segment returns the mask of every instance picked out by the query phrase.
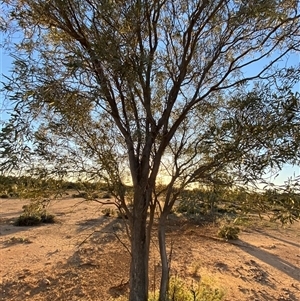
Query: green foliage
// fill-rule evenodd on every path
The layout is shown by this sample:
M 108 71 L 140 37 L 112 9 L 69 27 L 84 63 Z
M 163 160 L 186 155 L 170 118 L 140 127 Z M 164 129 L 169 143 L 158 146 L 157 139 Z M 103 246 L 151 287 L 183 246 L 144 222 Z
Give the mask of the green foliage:
M 73 193 L 72 196 L 72 198 L 83 198 L 89 200 L 91 200 L 99 198 L 107 199 L 111 198 L 111 195 L 108 193 L 107 192 L 101 195 L 99 193 L 95 192 L 93 190 L 91 191 L 82 191 L 77 193 Z
M 109 217 L 117 216 L 118 219 L 128 219 L 128 217 L 123 210 L 116 210 L 112 208 L 104 208 L 102 211 L 103 215 Z
M 232 222 L 232 224 L 238 227 L 240 227 L 240 229 L 243 229 L 251 227 L 252 225 L 257 223 L 258 222 L 256 221 L 261 219 L 257 216 L 254 216 L 250 217 L 249 215 L 245 214 L 239 214 Z
M 179 213 L 183 213 L 187 215 L 204 215 L 210 213 L 214 208 L 215 210 L 215 199 L 213 203 L 211 202 L 213 195 L 213 194 L 208 191 L 197 189 L 194 190 L 186 190 L 181 193 L 178 206 L 176 207 L 176 211 Z
M 17 188 L 17 186 L 18 178 L 11 176 L 6 176 L 0 175 L 0 190 L 1 198 L 18 197 L 19 195 L 19 194 L 16 188 Z
M 200 276 L 200 274 L 199 274 L 201 266 L 201 262 L 196 262 L 192 265 L 191 270 L 191 275 L 195 278 L 201 277 Z
M 104 183 L 97 181 L 92 182 L 88 181 L 76 181 L 78 182 L 63 181 L 61 187 L 65 190 L 77 190 L 75 191 L 86 190 L 90 191 L 101 190 L 106 189 L 106 185 Z
M 270 189 L 265 192 L 264 196 L 269 205 L 270 209 L 273 214 L 271 216 L 271 220 L 275 221 L 279 220 L 282 225 L 296 221 L 300 219 L 300 177 L 294 179 L 290 179 L 287 183 L 278 189 Z
M 47 174 L 47 170 L 36 169 L 29 172 L 32 175 L 16 177 L 18 176 L 0 176 L 0 198 L 15 198 L 30 199 L 42 197 L 47 198 L 61 196 L 66 193 L 67 190 L 74 190 L 79 193 L 72 193 L 72 197 L 93 198 L 98 198 L 99 194 L 94 191 L 107 190 L 106 186 L 101 182 L 97 182 L 79 181 L 75 182 L 65 181 L 61 178 L 60 180 L 53 178 L 52 175 Z
M 106 208 L 102 210 L 103 215 L 108 217 L 115 216 L 116 212 L 114 209 L 110 208 Z
M 34 226 L 39 225 L 42 223 L 55 223 L 55 216 L 51 214 L 48 213 L 42 202 L 38 201 L 34 201 L 29 204 L 23 206 L 23 213 L 19 216 L 15 222 L 16 227 L 17 226 Z
M 184 214 L 189 217 L 200 216 L 212 214 L 217 218 L 223 216 L 233 219 L 242 224 L 248 214 L 255 214 L 261 217 L 268 215 L 272 221 L 279 221 L 283 224 L 292 223 L 300 218 L 300 191 L 299 178 L 276 189 L 272 188 L 261 191 L 254 191 L 245 187 L 235 187 L 237 188 L 224 187 L 220 190 L 201 189 L 189 190 L 184 191 L 180 194 L 179 201 L 176 211 Z
M 208 216 L 215 217 L 219 215 L 228 215 L 235 216 L 241 208 L 236 205 L 237 199 L 230 195 L 230 187 L 214 185 L 215 186 L 207 186 L 201 189 L 186 190 L 181 193 L 179 197 L 179 203 L 175 210 L 179 213 L 182 213 L 188 216 Z
M 224 239 L 229 240 L 236 240 L 238 239 L 238 235 L 240 231 L 239 227 L 231 225 L 221 225 L 218 232 L 218 236 Z
M 3 89 L 4 99 L 10 109 L 10 118 L 4 125 L 0 134 L 0 169 L 22 171 L 30 166 L 42 165 L 33 178 L 37 180 L 33 190 L 22 189 L 27 197 L 34 198 L 43 192 L 51 193 L 43 187 L 45 178 L 61 178 L 67 173 L 101 178 L 113 187 L 114 193 L 124 206 L 126 189 L 123 183 L 126 174 L 134 184 L 134 211 L 131 230 L 136 232 L 131 239 L 145 239 L 141 229 L 147 229 L 148 220 L 143 218 L 152 203 L 159 172 L 165 172 L 171 179 L 166 191 L 165 208 L 170 209 L 175 200 L 174 187 L 184 187 L 199 180 L 206 185 L 217 180 L 215 176 L 220 171 L 243 183 L 260 179 L 268 168 L 279 168 L 285 163 L 300 163 L 299 93 L 293 91 L 300 78 L 299 66 L 283 67 L 292 53 L 299 50 L 299 1 L 233 1 L 216 0 L 212 1 L 112 1 L 62 0 L 44 1 L 23 0 L 19 1 L 5 1 L 6 8 L 1 27 L 14 36 L 18 33 L 18 43 L 7 44 L 10 53 L 15 53 L 11 77 L 7 77 Z M 194 215 L 214 213 L 217 195 L 213 192 L 207 200 L 202 194 L 192 208 L 184 202 L 179 210 Z M 137 285 L 134 279 L 147 283 L 138 264 L 138 256 L 132 252 L 133 279 L 129 282 L 131 286 Z M 146 293 L 142 287 L 131 300 L 145 300 Z M 145 249 L 143 255 L 146 263 L 149 252 Z M 79 191 L 88 191 L 85 187 Z
M 171 277 L 169 284 L 168 300 L 177 301 L 185 300 L 190 301 L 192 296 L 191 292 L 185 282 L 177 277 Z
M 17 237 L 14 236 L 10 238 L 8 242 L 8 244 L 27 244 L 32 243 L 31 240 L 27 239 L 29 238 Z
M 48 212 L 44 212 L 41 216 L 42 223 L 44 223 L 51 224 L 56 222 L 55 215 L 47 213 Z
M 177 277 L 171 277 L 169 285 L 169 289 L 168 294 L 166 301 L 221 301 L 224 299 L 225 295 L 224 291 L 216 286 L 212 278 L 207 277 L 203 277 L 199 283 L 195 285 L 189 285 L 181 279 Z M 158 292 L 154 293 L 150 293 L 148 301 L 158 301 Z
M 33 226 L 40 225 L 42 222 L 41 216 L 40 215 L 36 213 L 31 213 L 33 214 L 21 214 L 18 218 L 15 223 L 16 226 Z
M 166 301 L 220 301 L 224 300 L 225 296 L 224 290 L 216 286 L 215 280 L 209 277 L 204 276 L 198 284 L 193 283 L 189 285 L 180 278 L 178 277 L 171 277 L 169 285 L 169 290 L 168 295 Z M 149 294 L 148 301 L 158 301 L 159 292 L 150 292 Z M 110 298 L 109 301 L 128 301 L 128 296 L 120 296 L 116 298 Z

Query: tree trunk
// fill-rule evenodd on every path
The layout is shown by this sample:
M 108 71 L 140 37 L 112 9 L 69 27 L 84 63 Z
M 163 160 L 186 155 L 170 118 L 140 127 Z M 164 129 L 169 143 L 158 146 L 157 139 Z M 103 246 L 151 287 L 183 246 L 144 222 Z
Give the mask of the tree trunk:
M 166 223 L 166 217 L 168 216 L 163 214 L 160 218 L 158 233 L 159 247 L 161 260 L 162 268 L 161 279 L 159 295 L 159 301 L 166 301 L 168 291 L 169 277 L 169 264 L 167 256 L 166 243 L 165 239 Z
M 129 301 L 148 301 L 148 273 L 149 251 L 149 245 L 147 242 L 147 211 L 145 208 L 145 196 L 141 194 L 138 200 L 135 199 L 136 204 L 134 208 L 132 221 L 131 234 L 131 250 L 132 258 L 131 256 L 130 279 L 130 290 Z

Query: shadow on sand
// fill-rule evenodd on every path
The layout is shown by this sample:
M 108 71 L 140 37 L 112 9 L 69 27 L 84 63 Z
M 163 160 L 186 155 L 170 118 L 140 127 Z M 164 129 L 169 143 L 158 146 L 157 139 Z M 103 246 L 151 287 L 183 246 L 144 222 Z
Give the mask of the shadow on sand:
M 300 268 L 292 264 L 287 261 L 280 258 L 279 257 L 261 249 L 246 242 L 244 241 L 240 240 L 233 243 L 235 245 L 245 252 L 258 259 L 275 268 L 283 273 L 284 273 L 295 280 L 300 281 Z
M 262 235 L 267 236 L 276 240 L 278 240 L 284 243 L 289 244 L 296 247 L 300 249 L 300 244 L 297 244 L 291 241 L 283 239 L 279 237 L 271 235 L 271 234 L 261 230 L 257 229 L 255 231 Z

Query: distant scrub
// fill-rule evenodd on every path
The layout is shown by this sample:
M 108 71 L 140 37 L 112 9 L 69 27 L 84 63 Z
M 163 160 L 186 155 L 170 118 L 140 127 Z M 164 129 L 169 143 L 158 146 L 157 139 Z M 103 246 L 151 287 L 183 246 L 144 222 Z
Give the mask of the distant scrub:
M 75 198 L 83 198 L 87 199 L 88 197 L 88 193 L 86 192 L 80 192 L 77 194 L 72 194 L 72 197 Z

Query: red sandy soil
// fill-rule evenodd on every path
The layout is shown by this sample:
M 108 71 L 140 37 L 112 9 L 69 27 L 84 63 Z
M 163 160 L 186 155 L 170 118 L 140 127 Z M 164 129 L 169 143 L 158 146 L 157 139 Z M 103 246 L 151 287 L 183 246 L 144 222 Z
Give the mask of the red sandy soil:
M 15 227 L 12 222 L 22 213 L 22 206 L 29 201 L 13 199 L 0 199 L 0 273 L 1 285 L 0 300 L 15 301 L 43 301 L 108 300 L 128 292 L 128 276 L 130 256 L 125 246 L 130 247 L 122 220 L 116 218 L 103 216 L 103 207 L 98 203 L 69 198 L 53 201 L 48 209 L 57 216 L 58 223 L 41 225 L 37 227 Z M 190 287 L 202 279 L 209 279 L 213 284 L 226 292 L 225 301 L 255 301 L 293 301 L 300 300 L 300 224 L 296 223 L 286 228 L 264 221 L 258 221 L 240 233 L 239 240 L 227 242 L 217 238 L 217 227 L 213 225 L 197 225 L 179 218 L 171 218 L 167 238 L 168 250 L 172 244 L 172 254 L 171 273 L 185 280 Z M 157 240 L 153 236 L 150 265 L 150 290 L 156 290 L 160 271 L 159 256 L 157 249 Z

